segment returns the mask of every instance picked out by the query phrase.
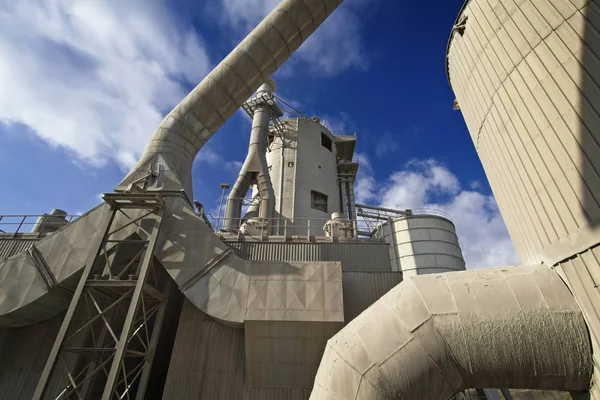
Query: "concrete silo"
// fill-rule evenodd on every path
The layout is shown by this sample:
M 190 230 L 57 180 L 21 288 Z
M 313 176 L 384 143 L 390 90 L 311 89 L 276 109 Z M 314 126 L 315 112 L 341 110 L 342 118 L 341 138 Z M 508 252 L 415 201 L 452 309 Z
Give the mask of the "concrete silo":
M 524 264 L 545 264 L 553 267 L 566 281 L 586 316 L 595 350 L 596 366 L 600 365 L 600 331 L 598 283 L 600 279 L 600 104 L 600 8 L 596 2 L 584 0 L 534 1 L 471 0 L 467 2 L 456 21 L 448 48 L 447 63 L 449 80 L 484 168 L 518 254 Z M 594 396 L 600 396 L 595 387 Z

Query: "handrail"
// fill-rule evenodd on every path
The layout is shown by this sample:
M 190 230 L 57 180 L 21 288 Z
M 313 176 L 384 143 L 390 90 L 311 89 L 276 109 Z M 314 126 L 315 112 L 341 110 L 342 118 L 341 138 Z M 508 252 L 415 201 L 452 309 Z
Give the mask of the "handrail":
M 258 218 L 255 220 L 260 221 L 268 222 L 268 232 L 264 232 L 260 234 L 253 234 L 251 229 L 247 229 L 247 225 L 243 227 L 241 226 L 231 231 L 220 230 L 216 231 L 218 233 L 238 235 L 243 235 L 247 237 L 258 238 L 263 239 L 267 237 L 290 237 L 295 236 L 318 237 L 323 237 L 328 236 L 324 228 L 333 219 L 324 217 L 320 218 L 316 217 L 288 218 L 282 217 L 280 218 Z M 364 223 L 360 218 L 356 220 L 343 220 L 346 226 L 341 230 L 346 230 L 353 233 L 344 237 L 349 240 L 353 235 L 355 239 L 365 239 L 364 235 L 359 235 L 356 237 L 355 232 L 363 232 Z M 206 216 L 213 221 L 212 226 L 220 226 L 225 218 L 216 218 L 211 214 L 207 212 Z
M 48 214 L 5 214 L 0 216 L 0 233 L 12 234 L 14 236 L 21 233 L 30 233 L 32 229 L 23 229 L 27 227 L 32 227 L 36 225 L 40 217 L 45 217 L 49 218 L 41 221 L 41 229 L 47 224 L 56 224 L 51 220 L 58 217 Z M 79 217 L 79 215 L 68 215 L 59 218 L 64 218 L 69 223 Z

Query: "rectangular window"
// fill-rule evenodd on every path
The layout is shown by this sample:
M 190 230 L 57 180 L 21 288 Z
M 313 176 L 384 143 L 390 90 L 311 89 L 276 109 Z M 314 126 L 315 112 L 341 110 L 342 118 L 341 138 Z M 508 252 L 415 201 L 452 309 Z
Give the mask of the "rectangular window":
M 328 211 L 328 196 L 322 193 L 314 191 L 311 191 L 311 208 L 314 209 L 327 213 Z
M 332 151 L 332 141 L 330 137 L 326 134 L 322 132 L 321 134 L 321 138 L 322 146 L 326 148 L 330 151 Z

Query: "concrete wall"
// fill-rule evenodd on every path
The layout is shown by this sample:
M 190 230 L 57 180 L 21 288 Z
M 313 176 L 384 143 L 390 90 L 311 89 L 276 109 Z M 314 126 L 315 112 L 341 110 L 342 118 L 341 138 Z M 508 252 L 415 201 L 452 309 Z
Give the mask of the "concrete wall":
M 284 134 L 283 142 L 281 137 L 276 137 L 270 147 L 272 150 L 267 152 L 267 162 L 270 167 L 270 174 L 276 199 L 276 216 L 280 216 L 280 225 L 283 225 L 285 218 L 291 225 L 291 220 L 294 214 L 294 203 L 296 164 L 298 137 L 298 119 L 289 119 L 284 122 L 287 128 Z M 280 187 L 283 186 L 283 191 Z
M 470 0 L 456 22 L 467 19 L 464 32 L 455 31 L 449 44 L 448 61 L 449 79 L 517 251 L 524 264 L 544 263 L 556 267 L 570 287 L 583 311 L 590 329 L 594 348 L 596 372 L 600 364 L 600 331 L 598 283 L 600 279 L 600 264 L 597 246 L 600 242 L 600 10 L 598 3 L 585 0 Z M 599 385 L 593 385 L 592 394 L 600 399 Z
M 311 234 L 317 236 L 323 236 L 323 224 L 330 219 L 331 213 L 340 211 L 340 204 L 337 177 L 337 163 L 332 133 L 320 123 L 307 119 L 285 120 L 290 130 L 296 129 L 296 132 L 291 132 L 286 135 L 286 143 L 287 147 L 284 152 L 284 185 L 283 196 L 280 196 L 280 174 L 281 140 L 277 139 L 271 146 L 272 151 L 267 154 L 267 160 L 271 168 L 270 172 L 276 197 L 276 212 L 279 212 L 280 197 L 283 199 L 283 216 L 289 220 L 294 220 L 294 235 L 306 235 L 308 231 L 307 217 L 312 219 Z M 328 213 L 311 208 L 311 191 L 317 191 L 328 196 Z M 321 145 L 321 133 L 325 133 L 332 141 L 332 150 L 330 151 Z M 287 164 L 291 162 L 295 164 L 291 167 Z
M 465 265 L 455 228 L 453 223 L 443 217 L 420 215 L 416 216 L 399 218 L 390 223 L 385 223 L 380 226 L 380 234 L 389 245 L 390 257 L 394 270 L 401 271 L 405 277 L 425 274 L 464 270 Z

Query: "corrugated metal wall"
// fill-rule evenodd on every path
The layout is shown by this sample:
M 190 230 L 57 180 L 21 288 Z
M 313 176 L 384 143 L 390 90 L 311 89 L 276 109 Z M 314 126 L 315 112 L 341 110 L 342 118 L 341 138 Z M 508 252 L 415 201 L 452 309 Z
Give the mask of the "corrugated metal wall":
M 468 18 L 464 35 L 454 34 L 449 50 L 449 76 L 459 104 L 520 258 L 524 264 L 535 264 L 541 262 L 541 252 L 551 244 L 586 225 L 600 220 L 600 113 L 599 85 L 600 81 L 600 36 L 598 32 L 600 21 L 598 5 L 584 0 L 471 0 L 462 14 Z
M 557 267 L 557 271 L 561 274 L 573 293 L 583 311 L 590 329 L 590 337 L 594 350 L 593 354 L 594 364 L 594 384 L 591 391 L 593 399 L 600 399 L 600 385 L 598 384 L 600 377 L 600 316 L 598 310 L 600 306 L 600 295 L 599 291 L 600 281 L 600 245 L 576 256 L 562 263 Z
M 45 365 L 46 360 L 62 322 L 64 313 L 50 319 L 28 327 L 8 329 L 0 329 L 0 399 L 13 400 L 30 399 L 33 394 L 38 380 Z
M 600 293 L 600 254 L 597 246 L 600 241 L 600 8 L 598 1 L 578 0 L 470 0 L 466 5 L 458 21 L 468 17 L 464 33 L 455 30 L 449 46 L 448 69 L 450 81 L 518 254 L 523 264 L 559 263 L 558 268 L 583 310 L 591 332 L 595 359 L 596 382 L 600 382 Z M 600 391 L 596 383 L 592 389 L 595 398 L 600 398 Z
M 355 318 L 377 300 L 402 281 L 402 273 L 397 271 L 381 272 L 374 272 L 366 271 L 364 272 L 344 272 L 342 277 L 343 283 L 344 311 L 344 316 L 347 323 Z
M 4 238 L 0 237 L 0 260 L 3 259 L 8 258 L 21 252 L 25 250 L 35 243 L 39 239 L 20 239 Z
M 295 243 L 273 242 L 253 242 L 233 241 L 225 243 L 231 246 L 239 257 L 250 260 L 265 261 L 341 261 L 343 271 L 391 271 L 391 264 L 388 243 L 372 242 L 350 243 Z
M 245 354 L 244 345 L 244 330 L 226 326 L 213 320 L 193 305 L 186 299 L 184 303 L 163 396 L 164 400 L 221 399 L 226 400 L 230 399 L 293 400 L 306 400 L 310 393 L 310 389 L 268 389 L 252 390 L 244 387 Z
M 226 326 L 213 320 L 185 299 L 164 391 L 163 399 L 176 399 L 180 400 L 196 399 L 227 400 L 232 399 L 259 400 L 306 400 L 310 394 L 311 388 L 250 389 L 244 386 L 245 353 L 244 330 Z M 343 272 L 344 313 L 347 321 L 354 318 L 401 281 L 401 272 L 382 272 L 367 271 L 363 272 Z
M 245 353 L 244 330 L 229 327 L 213 320 L 186 300 L 182 311 L 164 392 L 163 399 L 196 399 L 227 400 L 231 399 L 262 400 L 307 400 L 311 392 L 311 388 L 263 389 L 251 389 L 244 386 Z M 392 272 L 387 244 L 383 243 L 346 244 L 334 243 L 278 243 L 228 242 L 242 258 L 254 260 L 342 261 L 343 276 L 344 315 L 347 322 L 354 318 L 401 281 L 403 275 L 399 272 Z M 373 270 L 356 272 L 360 268 Z

